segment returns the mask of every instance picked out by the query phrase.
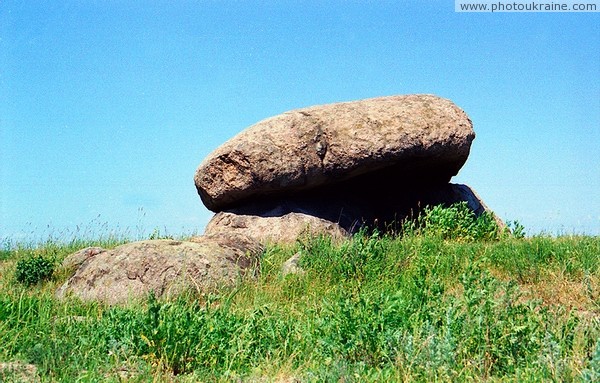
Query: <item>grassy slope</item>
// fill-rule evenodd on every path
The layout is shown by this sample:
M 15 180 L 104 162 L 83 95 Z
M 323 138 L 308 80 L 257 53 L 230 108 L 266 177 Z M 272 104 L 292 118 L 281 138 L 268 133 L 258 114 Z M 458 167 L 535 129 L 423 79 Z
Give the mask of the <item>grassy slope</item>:
M 51 255 L 59 261 L 71 252 L 88 245 L 116 246 L 121 240 L 107 240 L 94 243 L 79 241 L 64 246 L 53 242 L 38 247 L 18 247 L 0 254 L 0 362 L 19 361 L 35 364 L 43 381 L 258 381 L 263 382 L 320 381 L 333 382 L 394 381 L 599 381 L 600 377 L 600 237 L 539 237 L 493 241 L 445 241 L 434 236 L 380 237 L 361 235 L 337 245 L 318 237 L 288 247 L 270 246 L 262 258 L 260 278 L 243 282 L 238 289 L 215 295 L 190 295 L 171 302 L 148 301 L 137 306 L 111 308 L 72 300 L 56 301 L 52 293 L 68 276 L 59 269 L 51 281 L 28 288 L 14 281 L 16 262 L 34 254 Z M 302 253 L 303 274 L 281 277 L 280 265 L 297 251 Z M 6 372 L 0 374 L 0 380 L 11 381 Z

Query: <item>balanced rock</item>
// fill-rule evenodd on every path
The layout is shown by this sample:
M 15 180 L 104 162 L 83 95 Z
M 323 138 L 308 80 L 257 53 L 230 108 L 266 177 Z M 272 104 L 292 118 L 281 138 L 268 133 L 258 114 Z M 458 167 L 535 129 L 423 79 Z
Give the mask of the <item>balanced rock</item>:
M 301 195 L 310 190 L 328 188 L 328 193 L 333 194 L 359 186 L 361 192 L 369 198 L 378 198 L 383 193 L 402 193 L 406 190 L 435 185 L 447 184 L 466 161 L 474 135 L 471 122 L 465 112 L 448 100 L 431 95 L 409 95 L 376 98 L 359 101 L 317 106 L 291 111 L 262 121 L 246 129 L 219 147 L 202 162 L 195 174 L 195 184 L 205 206 L 216 212 L 240 206 L 261 199 L 270 199 L 276 196 Z
M 152 240 L 129 243 L 110 250 L 95 248 L 84 249 L 66 258 L 62 265 L 66 268 L 77 267 L 76 271 L 57 292 L 58 297 L 72 295 L 84 300 L 101 301 L 110 304 L 119 304 L 146 298 L 151 292 L 158 297 L 173 296 L 187 290 L 206 291 L 225 286 L 231 286 L 248 271 L 253 271 L 263 247 L 250 238 L 232 234 L 196 237 L 189 241 L 159 240 Z

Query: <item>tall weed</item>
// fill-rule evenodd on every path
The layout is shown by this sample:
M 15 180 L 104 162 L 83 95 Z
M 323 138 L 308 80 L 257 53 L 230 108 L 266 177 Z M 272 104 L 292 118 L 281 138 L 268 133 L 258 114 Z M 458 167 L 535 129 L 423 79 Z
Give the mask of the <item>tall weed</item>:
M 493 214 L 487 211 L 478 216 L 469 208 L 467 203 L 463 201 L 452 205 L 446 208 L 442 205 L 430 206 L 426 206 L 422 213 L 417 217 L 416 221 L 409 220 L 404 222 L 403 229 L 404 234 L 432 236 L 439 237 L 446 240 L 471 241 L 478 240 L 496 240 L 500 238 L 502 232 L 497 223 Z

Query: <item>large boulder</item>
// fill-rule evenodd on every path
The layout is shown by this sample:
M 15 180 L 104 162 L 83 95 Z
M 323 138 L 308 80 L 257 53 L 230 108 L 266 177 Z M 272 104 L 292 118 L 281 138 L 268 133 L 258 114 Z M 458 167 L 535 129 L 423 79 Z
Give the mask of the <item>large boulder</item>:
M 262 121 L 248 128 L 219 147 L 202 162 L 195 174 L 195 184 L 205 206 L 216 212 L 237 207 L 261 199 L 270 199 L 278 196 L 301 195 L 310 190 L 326 188 L 331 195 L 356 189 L 366 198 L 375 199 L 429 186 L 447 184 L 466 161 L 474 135 L 470 118 L 451 101 L 431 95 L 409 95 L 385 97 L 305 108 L 288 112 Z
M 66 258 L 62 265 L 66 268 L 76 268 L 74 273 L 56 293 L 59 298 L 72 295 L 84 300 L 93 300 L 113 304 L 119 304 L 146 298 L 151 292 L 158 297 L 174 296 L 186 290 L 209 291 L 224 286 L 232 286 L 242 276 L 249 271 L 254 272 L 262 246 L 250 238 L 230 233 L 219 235 L 196 237 L 189 241 L 161 240 L 152 240 L 129 243 L 110 250 L 90 248 L 77 252 Z

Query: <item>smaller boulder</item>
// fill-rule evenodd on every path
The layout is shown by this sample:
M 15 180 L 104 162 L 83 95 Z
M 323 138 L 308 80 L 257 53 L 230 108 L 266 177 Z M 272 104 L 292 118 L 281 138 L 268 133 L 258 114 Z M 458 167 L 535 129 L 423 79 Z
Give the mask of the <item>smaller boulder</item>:
M 301 253 L 297 252 L 299 253 L 296 253 L 290 258 L 285 262 L 283 263 L 282 268 L 282 276 L 286 276 L 290 274 L 297 274 L 302 275 L 305 271 L 299 266 L 299 262 L 301 257 Z
M 63 266 L 68 267 L 79 266 L 75 272 L 58 290 L 56 294 L 59 298 L 72 295 L 86 301 L 99 301 L 109 304 L 120 304 L 142 299 L 153 293 L 158 297 L 170 297 L 189 290 L 208 291 L 224 286 L 232 286 L 249 271 L 254 271 L 262 246 L 252 239 L 237 235 L 214 235 L 194 238 L 190 241 L 152 240 L 129 243 L 111 250 L 97 249 L 85 249 L 67 257 Z

